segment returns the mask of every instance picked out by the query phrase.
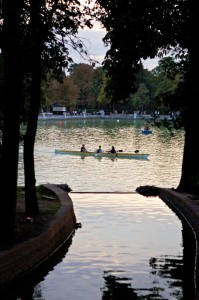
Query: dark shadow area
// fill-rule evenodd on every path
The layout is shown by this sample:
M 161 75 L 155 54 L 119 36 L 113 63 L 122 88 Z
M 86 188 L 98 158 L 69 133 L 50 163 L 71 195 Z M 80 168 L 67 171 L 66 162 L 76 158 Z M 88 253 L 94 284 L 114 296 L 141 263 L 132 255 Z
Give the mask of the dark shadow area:
M 190 228 L 190 226 L 186 223 L 188 222 L 183 221 L 182 237 L 183 243 L 183 251 L 184 249 L 183 256 L 184 267 L 183 270 L 183 299 L 186 300 L 191 300 L 195 299 L 196 287 L 196 280 L 195 275 L 196 269 L 195 271 L 196 257 L 196 244 L 197 242 L 195 238 L 194 233 Z
M 33 300 L 33 293 L 36 293 L 35 292 L 41 296 L 41 291 L 34 291 L 35 286 L 42 281 L 53 268 L 62 261 L 66 254 L 68 252 L 75 234 L 75 231 L 72 236 L 55 252 L 45 261 L 42 264 L 26 275 L 20 280 L 17 281 L 10 285 L 6 288 L 2 290 L 0 290 L 0 299 L 14 300 L 18 299 L 25 300 Z
M 173 259 L 169 259 L 166 257 L 154 258 L 154 257 L 150 259 L 149 264 L 151 268 L 151 272 L 152 278 L 157 279 L 152 281 L 151 287 L 145 288 L 140 288 L 132 287 L 131 283 L 133 278 L 128 278 L 120 276 L 115 276 L 110 273 L 116 273 L 112 270 L 104 272 L 104 278 L 103 276 L 105 282 L 104 286 L 101 290 L 103 293 L 102 300 L 122 300 L 155 299 L 160 299 L 164 300 L 177 299 L 192 300 L 192 294 L 191 289 L 188 297 L 182 294 L 185 290 L 184 285 L 186 285 L 186 289 L 191 287 L 190 281 L 188 287 L 184 280 L 184 274 L 186 274 L 183 269 L 183 262 L 181 257 L 174 257 Z M 166 280 L 167 284 L 163 289 L 164 284 L 161 284 L 161 279 Z M 165 298 L 164 294 L 167 292 L 167 294 L 169 289 L 169 298 Z M 122 270 L 116 272 L 122 274 Z M 191 279 L 188 275 L 187 280 Z
M 182 264 L 177 267 L 176 260 L 173 261 L 173 266 L 171 274 L 172 278 L 179 279 L 182 281 L 183 296 L 179 299 L 188 300 L 194 300 L 196 293 L 196 284 L 199 280 L 196 276 L 196 264 L 197 246 L 197 242 L 194 231 L 183 214 L 181 214 L 179 210 L 171 203 L 167 201 L 161 197 L 161 200 L 165 202 L 165 203 L 177 216 L 181 220 L 182 224 L 182 230 L 183 252 L 183 259 Z M 155 196 L 159 196 L 159 188 L 152 186 L 140 186 L 135 190 L 140 194 L 147 197 Z M 154 261 L 153 264 L 157 262 Z M 166 261 L 165 266 L 166 268 Z M 175 298 L 178 299 L 180 298 Z

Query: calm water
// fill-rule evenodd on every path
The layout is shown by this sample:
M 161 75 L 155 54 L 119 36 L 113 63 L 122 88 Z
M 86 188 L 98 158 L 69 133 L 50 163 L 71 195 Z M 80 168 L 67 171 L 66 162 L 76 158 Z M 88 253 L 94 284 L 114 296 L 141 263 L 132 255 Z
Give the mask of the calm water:
M 35 164 L 37 184 L 46 183 L 67 183 L 74 192 L 134 192 L 137 187 L 141 185 L 153 185 L 163 187 L 177 187 L 180 179 L 184 137 L 184 132 L 179 130 L 174 132 L 172 136 L 166 129 L 152 128 L 153 134 L 147 136 L 141 134 L 142 121 L 122 120 L 82 120 L 66 121 L 58 122 L 60 121 L 50 121 L 39 122 L 35 147 Z M 64 149 L 79 150 L 83 142 L 90 151 L 97 149 L 99 145 L 108 150 L 113 145 L 118 149 L 130 152 L 138 149 L 142 152 L 146 152 L 150 154 L 148 161 L 131 159 L 118 159 L 87 157 L 83 158 L 75 156 L 61 155 L 55 155 L 54 149 Z M 20 154 L 19 185 L 24 185 L 22 156 Z
M 158 299 L 182 299 L 182 231 L 181 223 L 168 207 L 158 198 L 145 198 L 137 194 L 71 194 L 78 221 L 82 223 L 82 228 L 77 230 L 67 254 L 64 258 L 36 287 L 34 296 L 38 299 L 53 300 L 71 299 L 75 300 L 126 299 Z M 117 297 L 111 297 L 111 295 L 117 288 Z M 38 289 L 41 293 L 38 298 Z M 172 276 L 175 271 L 176 275 Z
M 193 270 L 189 261 L 189 271 L 185 272 L 186 264 L 184 247 L 185 243 L 184 230 L 181 222 L 178 218 L 164 203 L 161 199 L 153 197 L 146 198 L 134 192 L 139 185 L 153 185 L 163 187 L 177 187 L 180 179 L 184 136 L 183 131 L 175 131 L 172 135 L 165 129 L 152 128 L 154 134 L 145 136 L 140 133 L 142 122 L 125 120 L 96 121 L 82 120 L 71 121 L 53 122 L 44 121 L 39 123 L 35 148 L 35 163 L 37 184 L 46 183 L 67 183 L 72 189 L 71 196 L 78 222 L 82 223 L 82 228 L 77 229 L 69 245 L 64 251 L 56 263 L 40 278 L 27 291 L 23 288 L 16 299 L 55 300 L 89 300 L 166 299 L 170 300 L 179 299 L 190 300 L 194 289 Z M 100 144 L 105 149 L 109 149 L 113 145 L 118 149 L 129 151 L 139 150 L 150 154 L 149 160 L 121 159 L 116 159 L 87 157 L 83 159 L 75 156 L 59 155 L 54 155 L 54 149 L 80 149 L 83 142 L 89 150 L 95 150 Z M 19 184 L 23 185 L 23 171 L 22 154 L 20 154 Z M 189 298 L 185 297 L 188 289 Z

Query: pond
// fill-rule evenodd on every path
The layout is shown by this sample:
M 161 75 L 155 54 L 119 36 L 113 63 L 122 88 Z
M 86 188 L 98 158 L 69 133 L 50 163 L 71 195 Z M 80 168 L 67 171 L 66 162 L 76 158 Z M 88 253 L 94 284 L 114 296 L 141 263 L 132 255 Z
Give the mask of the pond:
M 173 131 L 172 135 L 167 129 L 152 127 L 153 134 L 145 135 L 141 134 L 141 128 L 145 122 L 138 120 L 115 120 L 89 120 L 39 121 L 35 146 L 35 160 L 36 180 L 37 184 L 46 183 L 67 183 L 74 192 L 134 192 L 138 186 L 145 185 L 153 185 L 161 187 L 172 187 L 176 188 L 180 180 L 184 138 L 184 131 L 180 130 Z M 96 150 L 100 144 L 103 149 L 109 150 L 113 144 L 118 149 L 128 152 L 132 152 L 136 150 L 150 154 L 149 160 L 123 159 L 112 159 L 104 157 L 100 159 L 93 157 L 86 157 L 82 158 L 77 156 L 61 155 L 55 155 L 55 149 L 60 149 L 79 150 L 82 144 L 85 144 L 86 148 L 91 151 Z M 22 149 L 21 149 L 19 169 L 19 186 L 24 184 L 23 172 Z
M 141 135 L 141 129 L 144 121 L 122 120 L 80 120 L 48 121 L 39 121 L 35 147 L 35 164 L 37 184 L 48 183 L 67 183 L 73 191 L 69 194 L 73 202 L 77 221 L 83 226 L 76 230 L 74 235 L 56 262 L 47 269 L 46 273 L 36 278 L 28 290 L 22 288 L 15 299 L 26 299 L 27 294 L 34 300 L 55 300 L 69 299 L 73 300 L 148 299 L 187 299 L 191 300 L 194 293 L 194 262 L 186 258 L 194 257 L 190 245 L 190 235 L 180 220 L 162 200 L 157 197 L 143 197 L 135 192 L 137 187 L 143 185 L 152 185 L 161 187 L 176 188 L 180 180 L 184 138 L 184 132 L 181 130 L 170 132 L 163 128 L 152 128 L 153 133 L 149 135 Z M 88 157 L 82 158 L 77 156 L 61 155 L 56 155 L 54 149 L 61 149 L 78 150 L 84 142 L 88 150 L 95 150 L 100 144 L 105 149 L 109 149 L 113 145 L 118 149 L 122 149 L 129 152 L 137 149 L 141 152 L 150 153 L 149 160 L 123 159 L 116 159 Z M 24 185 L 22 153 L 21 148 L 18 185 Z M 184 248 L 187 243 L 189 251 Z

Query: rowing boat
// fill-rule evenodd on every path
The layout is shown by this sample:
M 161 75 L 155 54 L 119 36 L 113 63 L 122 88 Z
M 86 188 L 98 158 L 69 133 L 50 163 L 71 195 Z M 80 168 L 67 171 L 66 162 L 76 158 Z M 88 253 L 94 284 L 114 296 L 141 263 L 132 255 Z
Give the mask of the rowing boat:
M 73 155 L 77 155 L 82 157 L 91 156 L 100 158 L 101 157 L 118 158 L 129 158 L 140 159 L 144 159 L 144 160 L 148 159 L 149 154 L 145 153 L 133 152 L 119 152 L 115 153 L 105 152 L 100 153 L 92 152 L 85 152 L 70 150 L 63 150 L 55 149 L 55 154 L 60 154 Z
M 152 134 L 152 130 L 148 129 L 141 129 L 142 134 L 147 135 Z

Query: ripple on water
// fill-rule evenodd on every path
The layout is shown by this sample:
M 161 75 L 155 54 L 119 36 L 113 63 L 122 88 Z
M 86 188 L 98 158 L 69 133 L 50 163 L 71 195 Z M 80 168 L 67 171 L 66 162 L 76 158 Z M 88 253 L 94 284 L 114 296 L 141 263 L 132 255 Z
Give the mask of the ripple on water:
M 138 296 L 158 295 L 159 299 L 175 299 L 176 295 L 182 296 L 181 278 L 172 278 L 173 269 L 182 264 L 182 246 L 181 223 L 174 213 L 168 208 L 162 200 L 156 197 L 146 198 L 138 194 L 101 194 L 71 193 L 71 197 L 73 202 L 78 222 L 82 222 L 82 228 L 76 232 L 71 246 L 68 253 L 60 264 L 56 266 L 54 270 L 48 274 L 43 283 L 41 288 L 43 296 L 47 300 L 52 299 L 64 299 L 63 295 L 67 295 L 69 299 L 102 299 L 102 295 L 111 292 L 110 288 L 116 286 L 119 290 L 125 283 L 125 288 L 122 293 L 134 293 Z M 80 288 L 83 293 L 78 293 Z
M 121 192 L 134 192 L 138 186 L 145 185 L 152 185 L 164 187 L 177 187 L 180 179 L 184 138 L 184 132 L 179 130 L 170 135 L 165 129 L 159 128 L 153 128 L 153 134 L 146 136 L 141 134 L 140 131 L 144 121 L 120 120 L 120 123 L 115 120 L 108 121 L 102 120 L 93 121 L 85 120 L 80 120 L 76 121 L 63 121 L 61 127 L 57 121 L 51 122 L 40 122 L 38 127 L 35 146 L 35 164 L 37 184 L 48 183 L 66 183 L 76 192 L 86 191 L 91 192 Z M 130 152 L 138 149 L 142 152 L 146 152 L 150 154 L 148 161 L 129 159 L 116 159 L 112 160 L 108 158 L 97 159 L 93 157 L 87 157 L 83 159 L 75 156 L 59 155 L 54 155 L 54 149 L 80 149 L 83 142 L 89 150 L 95 150 L 101 144 L 104 149 L 108 150 L 113 145 L 118 149 L 122 149 Z M 24 185 L 22 152 L 19 157 L 19 184 Z

